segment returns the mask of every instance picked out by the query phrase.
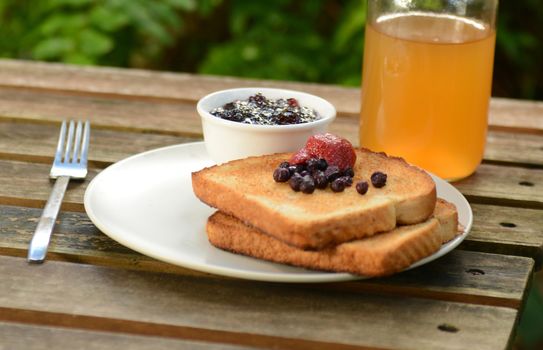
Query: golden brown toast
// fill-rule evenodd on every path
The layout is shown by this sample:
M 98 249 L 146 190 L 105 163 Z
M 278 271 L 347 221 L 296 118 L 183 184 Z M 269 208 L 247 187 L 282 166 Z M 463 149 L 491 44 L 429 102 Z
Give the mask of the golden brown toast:
M 438 199 L 436 205 L 436 209 L 439 205 L 441 213 L 450 213 L 450 215 L 454 215 L 454 217 L 450 218 L 449 215 L 433 215 L 438 219 L 441 226 L 440 232 L 441 236 L 441 242 L 444 243 L 448 242 L 455 238 L 458 233 L 458 214 L 455 205 L 442 199 Z
M 371 186 L 365 195 L 361 195 L 355 190 L 354 185 L 339 193 L 332 192 L 330 188 L 323 190 L 317 190 L 312 194 L 294 192 L 287 183 L 278 183 L 273 180 L 272 175 L 275 168 L 290 157 L 288 153 L 246 158 L 207 168 L 192 174 L 192 183 L 194 192 L 199 199 L 211 206 L 269 234 L 282 241 L 303 249 L 321 249 L 328 245 L 334 245 L 393 229 L 398 224 L 411 224 L 423 222 L 432 214 L 436 200 L 435 184 L 429 175 L 419 168 L 410 165 L 400 158 L 390 157 L 383 153 L 377 153 L 364 149 L 356 149 L 357 159 L 354 168 L 354 184 L 362 180 L 370 182 L 370 177 L 373 172 L 380 171 L 388 175 L 386 186 L 379 188 Z
M 457 233 L 457 215 L 456 208 L 452 204 L 442 200 L 438 200 L 432 217 L 422 223 L 404 226 L 366 238 L 345 243 L 318 251 L 311 251 L 295 248 L 244 224 L 238 219 L 218 211 L 209 218 L 206 228 L 209 240 L 216 247 L 236 253 L 281 263 L 318 270 L 345 272 L 367 276 L 384 276 L 403 270 L 415 262 L 436 252 L 442 244 L 442 237 L 454 237 Z

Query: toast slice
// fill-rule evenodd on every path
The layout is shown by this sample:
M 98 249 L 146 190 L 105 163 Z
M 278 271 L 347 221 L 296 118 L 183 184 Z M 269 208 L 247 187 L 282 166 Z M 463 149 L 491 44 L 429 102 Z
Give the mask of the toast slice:
M 210 243 L 219 248 L 236 253 L 276 262 L 318 270 L 344 272 L 373 277 L 389 275 L 402 270 L 419 260 L 436 252 L 441 246 L 443 239 L 449 239 L 457 235 L 457 213 L 453 204 L 438 199 L 433 216 L 422 223 L 397 227 L 391 231 L 379 234 L 366 238 L 345 243 L 318 251 L 312 251 L 304 250 L 293 247 L 242 223 L 240 220 L 218 211 L 211 216 L 208 220 L 206 229 Z
M 434 216 L 440 223 L 440 227 L 441 242 L 446 243 L 450 241 L 455 238 L 458 234 L 458 232 L 463 230 L 463 228 L 461 229 L 458 223 L 458 214 L 455 205 L 442 199 L 438 199 L 436 203 L 436 211 L 439 210 L 438 215 L 434 212 Z
M 272 175 L 275 168 L 290 157 L 289 153 L 277 154 L 246 158 L 207 168 L 192 174 L 192 183 L 194 192 L 199 199 L 211 206 L 269 234 L 282 241 L 302 249 L 317 249 L 391 230 L 398 224 L 413 224 L 425 221 L 433 212 L 436 200 L 435 184 L 429 175 L 419 168 L 410 165 L 400 158 L 390 157 L 383 153 L 377 153 L 364 149 L 356 149 L 357 160 L 353 168 L 355 173 L 354 184 L 362 180 L 369 182 L 372 173 L 378 170 L 388 175 L 386 186 L 379 188 L 371 186 L 365 195 L 359 195 L 353 186 L 340 193 L 332 192 L 330 188 L 316 191 L 310 195 L 293 191 L 287 183 L 278 183 L 273 180 Z

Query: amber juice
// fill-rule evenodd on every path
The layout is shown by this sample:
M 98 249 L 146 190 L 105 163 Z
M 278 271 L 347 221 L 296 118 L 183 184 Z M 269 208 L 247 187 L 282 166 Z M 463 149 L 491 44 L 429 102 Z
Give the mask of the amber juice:
M 488 105 L 490 96 L 495 37 L 495 32 L 479 22 L 449 15 L 430 15 L 422 13 L 410 13 L 406 15 L 394 15 L 382 16 L 366 27 L 363 73 L 360 138 L 360 144 L 373 150 L 401 156 L 407 160 L 445 179 L 453 180 L 465 177 L 473 172 L 482 159 L 486 137 Z

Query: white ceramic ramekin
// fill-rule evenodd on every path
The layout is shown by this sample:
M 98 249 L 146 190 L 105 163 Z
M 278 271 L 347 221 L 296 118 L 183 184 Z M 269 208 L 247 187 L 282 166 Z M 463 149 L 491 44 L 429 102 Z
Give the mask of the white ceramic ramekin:
M 336 111 L 333 105 L 320 97 L 302 92 L 284 89 L 251 87 L 225 90 L 214 92 L 200 99 L 197 105 L 197 111 L 201 117 L 204 137 L 206 148 L 212 160 L 219 164 L 236 159 L 267 154 L 296 151 L 303 147 L 308 137 L 314 134 L 326 132 L 328 125 L 335 119 Z M 212 115 L 210 111 L 227 103 L 237 100 L 245 100 L 249 97 L 260 92 L 267 98 L 275 99 L 282 98 L 296 98 L 300 105 L 314 109 L 320 117 L 318 120 L 306 123 L 289 125 L 255 125 L 225 120 Z

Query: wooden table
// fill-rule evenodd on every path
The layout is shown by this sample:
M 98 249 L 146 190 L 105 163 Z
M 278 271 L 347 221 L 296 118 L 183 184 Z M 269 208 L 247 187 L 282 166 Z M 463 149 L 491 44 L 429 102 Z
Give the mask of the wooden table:
M 249 80 L 116 69 L 88 68 L 5 60 L 0 62 L 0 349 L 102 348 L 159 349 L 233 349 L 251 347 L 287 349 L 325 348 L 330 349 L 437 349 L 500 349 L 510 347 L 534 270 L 539 268 L 543 255 L 543 103 L 502 99 L 492 99 L 488 143 L 484 161 L 475 175 L 454 184 L 469 200 L 476 216 L 473 229 L 461 247 L 435 262 L 391 278 L 331 284 L 306 285 L 261 283 L 208 275 L 160 262 L 127 249 L 101 233 L 87 218 L 82 202 L 86 186 L 103 168 L 127 156 L 158 147 L 202 139 L 200 123 L 195 110 L 195 102 L 210 91 L 241 86 L 279 86 L 307 91 L 328 98 L 339 110 L 331 130 L 356 142 L 360 90 L 333 86 Z M 53 184 L 47 179 L 61 119 L 88 118 L 92 123 L 89 175 L 84 183 L 70 183 L 49 251 L 47 263 L 29 266 L 25 260 L 28 243 Z

